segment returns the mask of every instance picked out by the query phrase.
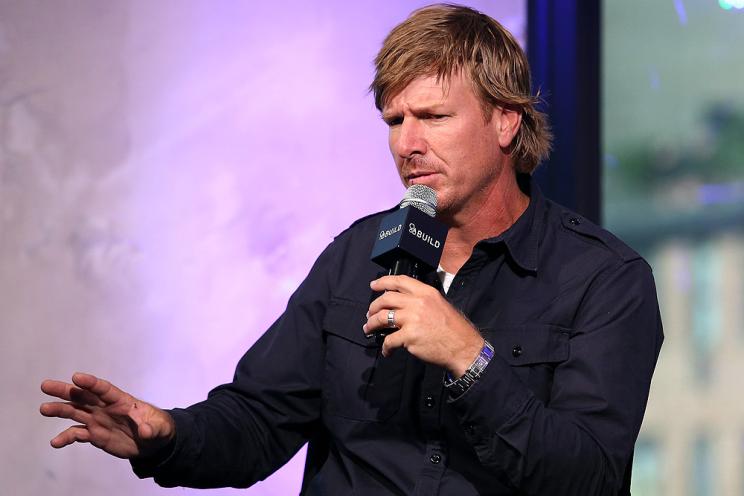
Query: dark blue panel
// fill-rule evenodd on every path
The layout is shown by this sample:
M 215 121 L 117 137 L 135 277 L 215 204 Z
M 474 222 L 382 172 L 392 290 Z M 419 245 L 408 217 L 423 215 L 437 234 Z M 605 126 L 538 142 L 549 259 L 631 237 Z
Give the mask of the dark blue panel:
M 529 0 L 528 5 L 528 40 L 527 49 L 532 69 L 533 87 L 540 89 L 544 104 L 541 109 L 548 113 L 555 137 L 553 154 L 535 173 L 535 177 L 547 196 L 575 210 L 596 222 L 600 221 L 600 139 L 599 86 L 600 12 L 599 3 L 574 0 Z

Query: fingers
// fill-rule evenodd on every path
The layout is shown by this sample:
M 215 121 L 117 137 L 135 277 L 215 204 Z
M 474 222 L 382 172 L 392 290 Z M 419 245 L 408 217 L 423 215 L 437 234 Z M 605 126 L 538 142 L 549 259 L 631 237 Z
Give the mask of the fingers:
M 396 310 L 404 307 L 409 304 L 413 298 L 411 295 L 399 293 L 392 291 L 388 291 L 377 298 L 371 303 L 368 312 L 368 316 L 384 310 L 392 309 Z
M 398 348 L 405 347 L 405 333 L 401 332 L 395 332 L 387 335 L 384 340 L 382 345 L 381 354 L 385 357 L 389 357 L 394 350 Z
M 378 292 L 387 291 L 396 291 L 400 293 L 412 294 L 418 290 L 431 287 L 419 281 L 408 276 L 384 276 L 376 280 L 373 280 L 370 284 L 371 289 Z
M 394 319 L 393 317 L 394 326 L 391 326 L 388 317 L 389 312 L 391 309 L 386 308 L 369 315 L 367 322 L 363 327 L 363 331 L 368 335 L 376 332 L 382 329 L 399 329 L 403 327 L 405 323 L 405 311 L 400 309 L 394 310 Z
M 75 442 L 90 442 L 91 437 L 87 427 L 80 425 L 70 427 L 52 439 L 50 443 L 52 447 L 59 449 Z
M 79 388 L 71 384 L 54 380 L 44 380 L 41 385 L 41 390 L 47 394 L 68 401 L 83 405 L 100 406 L 104 406 L 104 403 L 95 395 L 88 391 Z
M 71 401 L 70 390 L 73 386 L 70 384 L 59 381 L 46 379 L 41 384 L 41 391 L 49 395 L 57 397 L 64 400 Z
M 90 392 L 106 404 L 112 404 L 122 399 L 127 394 L 106 380 L 97 378 L 96 376 L 90 374 L 77 372 L 72 377 L 73 383 L 82 389 Z
M 384 281 L 388 288 L 398 287 L 405 291 L 416 291 L 414 292 L 400 292 L 393 290 L 389 290 L 374 300 L 370 305 L 367 315 L 368 321 L 363 327 L 364 331 L 368 334 L 377 330 L 391 327 L 388 318 L 388 312 L 394 309 L 394 323 L 396 328 L 402 328 L 408 315 L 409 320 L 419 314 L 424 315 L 433 300 L 429 296 L 440 298 L 438 291 L 430 286 L 426 285 L 406 276 L 386 276 L 376 281 Z M 432 295 L 425 295 L 423 291 L 430 291 Z
M 40 407 L 40 413 L 47 417 L 56 417 L 70 419 L 76 422 L 87 425 L 90 422 L 91 416 L 90 412 L 83 407 L 71 403 L 52 402 L 48 403 L 43 403 Z

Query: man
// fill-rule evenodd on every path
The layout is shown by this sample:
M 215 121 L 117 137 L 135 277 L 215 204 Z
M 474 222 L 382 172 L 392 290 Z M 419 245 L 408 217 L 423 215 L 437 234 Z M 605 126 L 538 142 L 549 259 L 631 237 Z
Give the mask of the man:
M 376 60 L 375 101 L 389 127 L 390 148 L 403 184 L 427 184 L 437 192 L 438 218 L 450 226 L 438 272 L 419 281 L 403 276 L 383 276 L 369 258 L 383 212 L 357 221 L 323 252 L 279 319 L 239 361 L 233 383 L 216 388 L 206 401 L 185 409 L 161 410 L 87 374 L 74 374 L 72 384 L 45 380 L 41 390 L 67 401 L 42 404 L 41 414 L 73 419 L 77 423 L 51 440 L 55 448 L 86 441 L 116 456 L 130 459 L 136 473 L 166 486 L 247 486 L 269 475 L 309 442 L 302 494 L 627 494 L 631 460 L 662 338 L 654 285 L 648 264 L 610 234 L 544 198 L 528 177 L 548 151 L 550 137 L 542 115 L 534 110 L 525 55 L 510 34 L 494 20 L 467 8 L 443 5 L 420 9 L 390 33 Z M 394 326 L 381 345 L 368 336 Z

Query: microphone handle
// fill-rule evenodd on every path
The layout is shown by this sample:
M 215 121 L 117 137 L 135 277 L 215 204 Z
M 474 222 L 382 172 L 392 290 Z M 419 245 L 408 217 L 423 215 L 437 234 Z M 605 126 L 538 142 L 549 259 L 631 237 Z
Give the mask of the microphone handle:
M 421 262 L 413 258 L 406 257 L 402 257 L 395 260 L 392 266 L 390 267 L 388 275 L 406 275 L 417 280 L 419 279 L 421 266 Z M 386 328 L 388 329 L 383 329 L 369 336 L 370 338 L 374 337 L 377 344 L 380 344 L 386 335 L 397 330 L 397 328 Z
M 389 271 L 389 275 L 406 275 L 418 280 L 420 276 L 421 263 L 419 261 L 412 258 L 402 257 L 395 260 Z

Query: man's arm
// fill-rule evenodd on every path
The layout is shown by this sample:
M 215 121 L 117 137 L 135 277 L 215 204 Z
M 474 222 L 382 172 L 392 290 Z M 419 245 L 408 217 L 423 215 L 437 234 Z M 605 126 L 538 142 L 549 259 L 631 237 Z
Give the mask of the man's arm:
M 539 400 L 514 372 L 506 360 L 495 355 L 481 377 L 466 393 L 450 402 L 459 418 L 465 434 L 484 466 L 497 471 L 516 488 L 529 494 L 615 494 L 621 485 L 626 463 L 630 458 L 645 408 L 652 374 L 661 344 L 662 334 L 653 280 L 648 265 L 639 259 L 626 263 L 619 262 L 598 275 L 587 292 L 575 318 L 568 359 L 555 368 L 550 402 L 546 404 Z M 444 350 L 469 336 L 472 330 L 465 330 L 466 320 L 454 321 L 455 310 L 445 301 L 439 303 L 422 283 L 381 278 L 376 288 L 401 292 L 400 296 L 384 294 L 379 305 L 372 305 L 366 331 L 373 332 L 384 325 L 388 307 L 396 307 L 395 321 L 401 329 L 385 338 L 387 351 L 402 346 L 420 359 L 446 367 L 456 376 L 455 361 Z M 413 312 L 422 299 L 427 301 L 426 312 Z M 431 332 L 431 328 L 447 327 L 451 329 Z
M 320 420 L 321 394 L 324 353 L 321 328 L 332 284 L 334 261 L 341 249 L 337 240 L 323 252 L 306 278 L 290 299 L 284 313 L 245 354 L 238 363 L 233 382 L 215 388 L 204 401 L 183 409 L 170 410 L 176 426 L 176 435 L 171 452 L 160 458 L 132 460 L 133 469 L 139 477 L 153 477 L 158 484 L 167 487 L 181 486 L 202 488 L 219 487 L 247 487 L 268 476 L 285 463 L 310 439 Z

